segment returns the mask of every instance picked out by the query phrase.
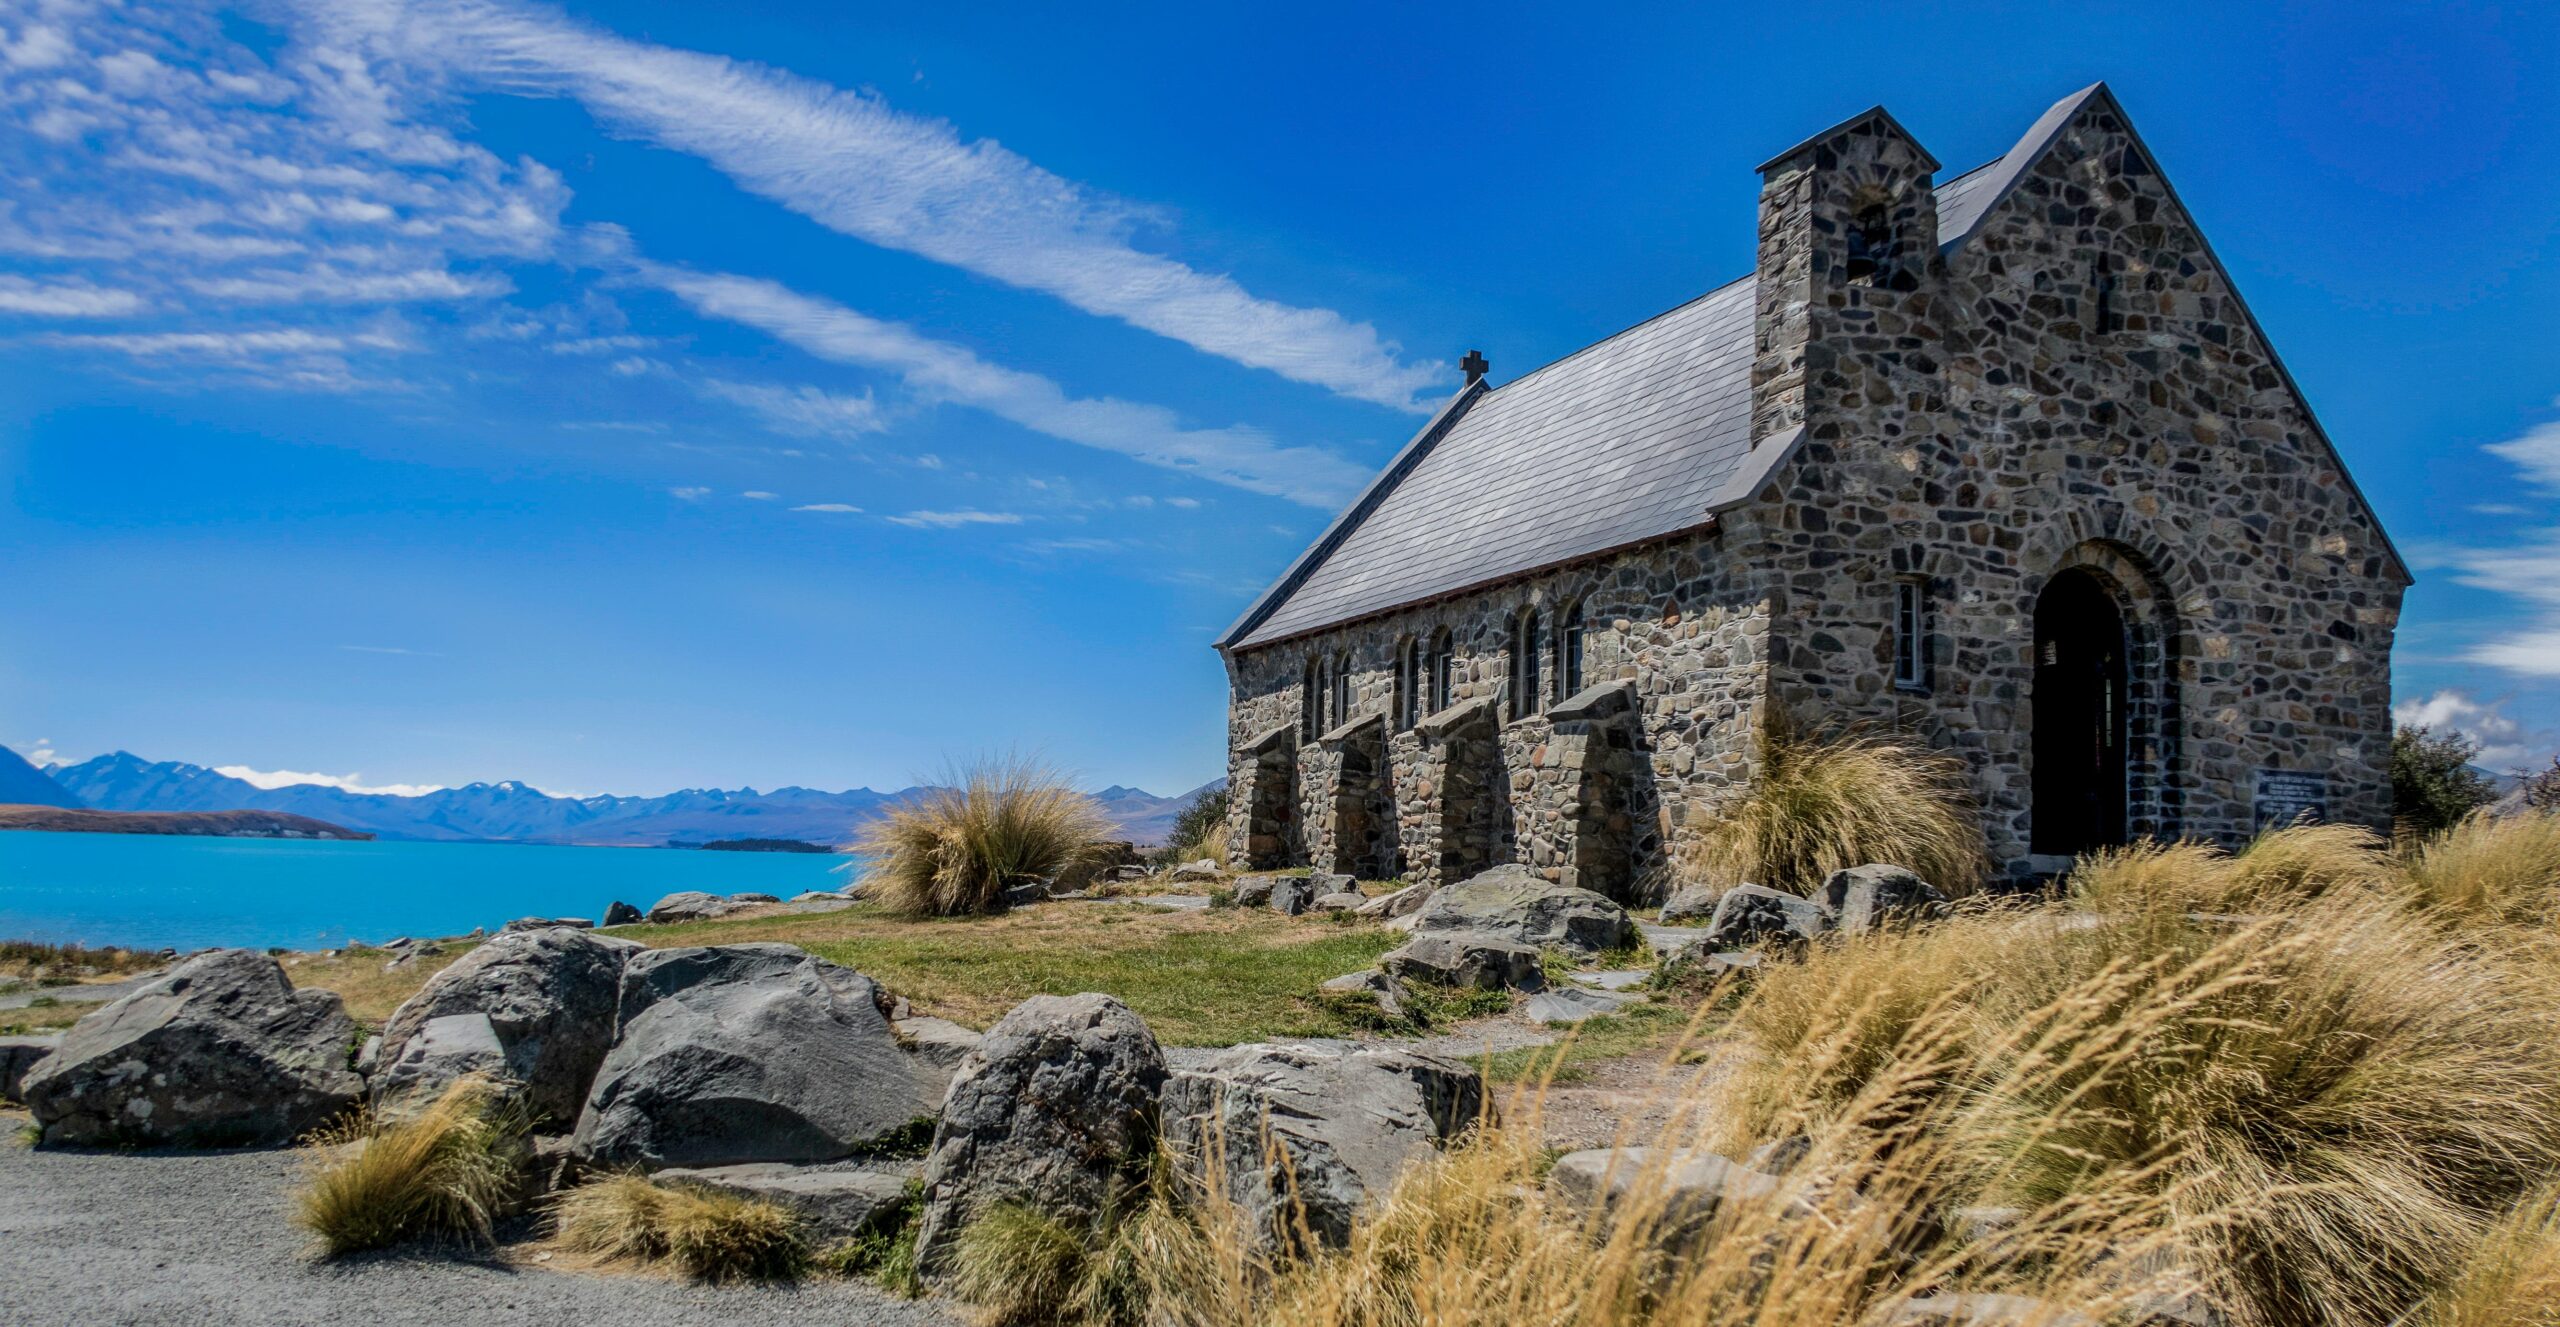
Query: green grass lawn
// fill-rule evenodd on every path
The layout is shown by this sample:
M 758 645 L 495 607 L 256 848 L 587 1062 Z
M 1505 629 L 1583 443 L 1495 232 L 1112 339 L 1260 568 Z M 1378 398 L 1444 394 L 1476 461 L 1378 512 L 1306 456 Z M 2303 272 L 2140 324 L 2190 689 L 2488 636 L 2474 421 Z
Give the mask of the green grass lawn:
M 1316 918 L 1290 918 L 1260 910 L 1171 911 L 1130 903 L 1052 903 L 988 918 L 904 919 L 859 906 L 839 912 L 619 928 L 614 932 L 656 947 L 769 940 L 789 942 L 870 975 L 926 1012 L 983 1028 L 1027 996 L 1101 991 L 1122 998 L 1168 1045 L 1219 1046 L 1283 1036 L 1345 1034 L 1354 1026 L 1312 998 L 1317 985 L 1331 977 L 1370 966 L 1403 938 L 1371 924 L 1346 925 Z

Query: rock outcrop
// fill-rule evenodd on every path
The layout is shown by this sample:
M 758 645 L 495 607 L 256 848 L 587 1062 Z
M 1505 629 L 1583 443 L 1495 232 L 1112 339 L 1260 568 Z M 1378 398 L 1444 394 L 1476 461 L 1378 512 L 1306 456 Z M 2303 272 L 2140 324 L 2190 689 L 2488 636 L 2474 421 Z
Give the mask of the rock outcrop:
M 473 1011 L 430 1018 L 406 1038 L 397 1056 L 379 1059 L 370 1086 L 376 1109 L 394 1115 L 411 1112 L 433 1101 L 451 1083 L 470 1074 L 486 1075 L 511 1097 L 522 1098 L 523 1086 L 510 1074 L 506 1050 L 489 1015 Z
M 336 993 L 294 989 L 276 960 L 244 949 L 208 950 L 82 1019 L 26 1077 L 20 1088 L 47 1144 L 58 1145 L 223 1146 L 284 1143 L 331 1119 L 361 1099 L 364 1084 L 349 1066 L 358 1036 Z
M 1081 1229 L 1143 1179 L 1155 1152 L 1160 1094 L 1167 1074 L 1161 1049 L 1145 1023 L 1112 996 L 1085 994 L 1027 999 L 990 1029 L 953 1079 L 926 1167 L 923 1216 L 916 1249 L 920 1268 L 939 1275 L 962 1228 L 997 1203 L 1017 1203 Z
M 1195 1187 L 1219 1180 L 1225 1199 L 1239 1205 L 1247 1228 L 1266 1250 L 1294 1250 L 1305 1240 L 1337 1247 L 1347 1242 L 1354 1217 L 1365 1202 L 1385 1192 L 1404 1169 L 1473 1127 L 1486 1110 L 1483 1083 L 1476 1071 L 1456 1062 L 1394 1048 L 1256 1044 L 1230 1048 L 1197 1068 L 1173 1073 L 1163 1092 L 1163 1129 L 1178 1172 Z
M 887 1001 L 870 978 L 786 944 L 748 944 L 651 951 L 635 956 L 623 968 L 618 1039 L 598 1070 L 575 1133 L 575 1151 L 589 1163 L 652 1168 L 717 1166 L 758 1161 L 812 1163 L 839 1160 L 891 1139 L 934 1111 L 943 1077 L 902 1045 L 887 1020 Z
M 1586 957 L 1627 947 L 1637 940 L 1635 924 L 1621 905 L 1593 891 L 1551 882 L 1524 865 L 1510 864 L 1495 867 L 1463 882 L 1436 890 L 1417 912 L 1416 932 L 1466 931 L 1492 934 L 1536 949 L 1555 947 Z
M 413 1094 L 442 1085 L 429 1075 L 466 1064 L 445 1050 L 410 1061 L 407 1045 L 434 1021 L 466 1015 L 485 1015 L 503 1055 L 502 1074 L 520 1086 L 525 1105 L 541 1121 L 563 1131 L 575 1124 L 596 1072 L 614 1042 L 625 962 L 646 951 L 634 941 L 565 928 L 503 932 L 445 968 L 399 1008 L 385 1025 L 379 1063 L 400 1076 L 401 1091 Z M 461 1029 L 448 1027 L 448 1040 Z
M 645 920 L 644 914 L 632 904 L 618 900 L 610 904 L 604 914 L 603 925 L 609 927 L 637 924 Z

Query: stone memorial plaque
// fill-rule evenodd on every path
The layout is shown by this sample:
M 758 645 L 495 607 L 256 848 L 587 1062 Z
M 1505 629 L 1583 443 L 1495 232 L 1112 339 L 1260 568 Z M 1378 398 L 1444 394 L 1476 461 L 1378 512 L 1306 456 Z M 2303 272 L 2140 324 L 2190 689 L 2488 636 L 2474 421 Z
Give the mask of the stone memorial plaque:
M 2261 768 L 2256 773 L 2254 797 L 2254 822 L 2261 829 L 2285 827 L 2300 821 L 2320 822 L 2326 819 L 2329 782 L 2326 774 Z

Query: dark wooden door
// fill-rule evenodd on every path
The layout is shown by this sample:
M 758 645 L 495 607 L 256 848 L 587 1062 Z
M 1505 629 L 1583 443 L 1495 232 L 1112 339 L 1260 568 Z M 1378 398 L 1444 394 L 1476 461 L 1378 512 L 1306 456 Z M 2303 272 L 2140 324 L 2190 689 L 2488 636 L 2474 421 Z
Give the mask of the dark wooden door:
M 2035 666 L 2032 697 L 2034 767 L 2031 848 L 2039 854 L 2072 854 L 2123 843 L 2126 837 L 2127 655 L 2124 618 L 2111 591 L 2092 574 L 2072 569 L 2057 576 L 2040 596 L 2035 613 Z

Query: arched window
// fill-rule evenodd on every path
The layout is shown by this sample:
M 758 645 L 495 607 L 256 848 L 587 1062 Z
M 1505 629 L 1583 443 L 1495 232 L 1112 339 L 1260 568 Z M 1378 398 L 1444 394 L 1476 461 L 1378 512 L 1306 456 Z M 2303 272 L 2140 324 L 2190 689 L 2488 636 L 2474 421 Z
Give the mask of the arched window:
M 1887 207 L 1880 202 L 1866 204 L 1855 212 L 1846 234 L 1846 255 L 1844 275 L 1848 284 L 1859 286 L 1879 285 L 1888 272 L 1895 249 Z
M 1346 652 L 1338 656 L 1334 678 L 1334 697 L 1331 724 L 1336 727 L 1348 722 L 1351 716 L 1353 693 L 1353 674 L 1351 656 Z
M 1544 635 L 1539 614 L 1534 608 L 1524 609 L 1516 620 L 1511 652 L 1513 719 L 1525 718 L 1539 710 L 1542 701 L 1541 662 Z
M 1429 667 L 1430 710 L 1435 713 L 1449 708 L 1455 703 L 1454 652 L 1453 639 L 1448 629 L 1444 628 L 1436 633 L 1430 650 Z
M 1331 676 L 1328 663 L 1320 659 L 1311 664 L 1309 691 L 1311 711 L 1308 735 L 1309 741 L 1320 737 L 1330 728 L 1328 709 L 1331 698 Z
M 1395 725 L 1400 730 L 1411 729 L 1421 718 L 1422 678 L 1424 667 L 1422 642 L 1417 638 L 1407 637 L 1398 645 L 1395 684 Z
M 1563 616 L 1558 641 L 1557 679 L 1560 698 L 1576 695 L 1584 689 L 1586 633 L 1583 605 L 1578 599 L 1568 607 Z
M 1320 720 L 1319 708 L 1321 701 L 1317 662 L 1310 658 L 1303 670 L 1301 692 L 1300 737 L 1307 742 L 1317 737 Z

